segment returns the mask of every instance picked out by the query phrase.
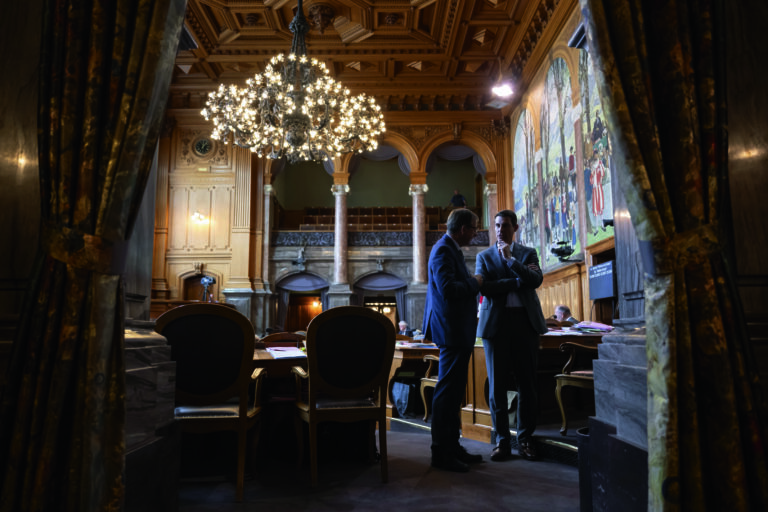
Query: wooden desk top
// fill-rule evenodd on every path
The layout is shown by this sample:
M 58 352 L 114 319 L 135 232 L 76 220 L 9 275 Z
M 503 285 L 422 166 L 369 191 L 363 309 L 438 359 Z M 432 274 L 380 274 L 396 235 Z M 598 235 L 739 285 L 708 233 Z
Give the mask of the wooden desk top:
M 394 357 L 396 359 L 415 359 L 422 360 L 424 355 L 430 354 L 437 355 L 439 354 L 439 350 L 437 346 L 431 347 L 410 347 L 401 345 L 396 347 Z
M 272 354 L 264 348 L 256 348 L 254 351 L 253 362 L 253 368 L 265 368 L 267 371 L 267 377 L 283 377 L 291 375 L 291 369 L 295 366 L 300 366 L 306 368 L 307 364 L 307 357 L 285 358 L 274 358 Z
M 603 334 L 583 334 L 579 335 L 575 334 L 559 335 L 540 335 L 540 349 L 559 349 L 560 345 L 565 342 L 574 342 L 589 346 L 596 347 L 601 341 Z

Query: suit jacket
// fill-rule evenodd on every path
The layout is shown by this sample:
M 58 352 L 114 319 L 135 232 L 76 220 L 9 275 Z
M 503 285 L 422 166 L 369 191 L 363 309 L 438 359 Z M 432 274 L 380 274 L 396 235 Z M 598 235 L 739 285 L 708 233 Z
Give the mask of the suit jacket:
M 514 259 L 511 264 L 502 258 L 495 245 L 478 254 L 476 260 L 476 273 L 483 276 L 483 286 L 481 291 L 485 297 L 482 302 L 476 336 L 488 339 L 496 336 L 501 317 L 505 314 L 507 298 L 509 291 L 516 291 L 535 331 L 542 335 L 548 331 L 536 290 L 543 282 L 543 274 L 540 268 L 536 250 L 516 243 L 512 246 L 512 255 Z M 538 269 L 532 270 L 528 268 L 528 264 L 535 264 Z
M 427 338 L 439 346 L 463 346 L 470 347 L 474 345 L 475 337 L 477 302 L 479 287 L 477 280 L 472 277 L 467 269 L 463 254 L 446 233 L 432 248 L 428 264 L 428 286 L 422 331 Z

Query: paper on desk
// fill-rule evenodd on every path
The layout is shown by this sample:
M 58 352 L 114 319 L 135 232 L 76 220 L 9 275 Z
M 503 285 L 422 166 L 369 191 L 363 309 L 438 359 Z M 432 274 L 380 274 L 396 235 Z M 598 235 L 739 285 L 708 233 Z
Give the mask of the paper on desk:
M 270 353 L 274 359 L 293 358 L 305 358 L 306 354 L 300 349 L 295 347 L 270 347 L 266 349 Z

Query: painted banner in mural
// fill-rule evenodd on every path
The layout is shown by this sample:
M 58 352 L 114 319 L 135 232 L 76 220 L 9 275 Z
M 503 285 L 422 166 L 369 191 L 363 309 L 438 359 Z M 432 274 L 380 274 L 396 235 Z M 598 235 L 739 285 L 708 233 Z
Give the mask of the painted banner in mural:
M 580 50 L 579 61 L 579 72 L 580 96 L 583 114 L 581 118 L 582 122 L 583 174 L 586 208 L 585 225 L 588 245 L 613 235 L 613 227 L 603 225 L 603 220 L 613 218 L 613 205 L 611 189 L 611 149 L 609 141 L 608 130 L 602 110 L 594 74 L 588 52 Z
M 518 119 L 515 131 L 513 163 L 516 170 L 513 180 L 513 188 L 515 192 L 515 203 L 514 208 L 518 218 L 519 227 L 517 240 L 522 244 L 531 247 L 540 248 L 540 228 L 539 219 L 535 212 L 539 209 L 540 200 L 539 195 L 539 181 L 535 157 L 535 134 L 533 129 L 530 111 L 523 110 Z

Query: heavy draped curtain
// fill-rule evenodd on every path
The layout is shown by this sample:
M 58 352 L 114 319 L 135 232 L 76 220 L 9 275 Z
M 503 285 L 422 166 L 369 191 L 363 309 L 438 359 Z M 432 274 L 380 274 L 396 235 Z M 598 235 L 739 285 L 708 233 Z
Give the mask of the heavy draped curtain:
M 648 373 L 649 510 L 743 511 L 768 509 L 767 442 L 765 414 L 734 280 L 730 246 L 730 210 L 727 177 L 727 130 L 725 112 L 722 1 L 580 0 L 588 27 L 589 48 L 597 72 L 603 74 L 600 92 L 616 136 L 614 142 L 628 162 L 619 178 L 640 243 L 645 273 Z
M 38 131 L 39 162 L 42 202 L 42 243 L 13 348 L 7 382 L 0 405 L 0 511 L 67 510 L 89 511 L 120 510 L 123 502 L 124 432 L 125 415 L 123 271 L 127 244 L 148 177 L 166 101 L 185 8 L 186 0 L 49 0 L 44 6 L 40 67 Z

